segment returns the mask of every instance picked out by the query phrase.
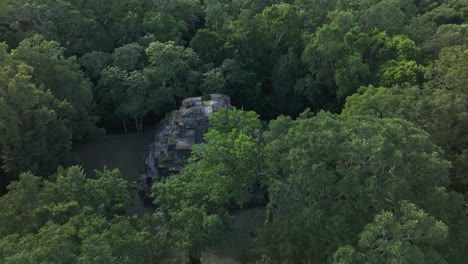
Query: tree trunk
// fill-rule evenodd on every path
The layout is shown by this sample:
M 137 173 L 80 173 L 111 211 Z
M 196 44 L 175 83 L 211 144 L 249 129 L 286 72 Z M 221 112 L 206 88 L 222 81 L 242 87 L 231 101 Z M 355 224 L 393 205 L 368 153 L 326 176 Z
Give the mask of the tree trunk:
M 140 132 L 143 132 L 143 117 L 140 117 Z
M 137 117 L 134 117 L 135 124 L 137 132 L 138 133 L 140 133 L 139 128 L 138 120 Z
M 128 132 L 125 120 L 123 118 L 122 120 L 123 124 L 125 133 L 128 134 Z

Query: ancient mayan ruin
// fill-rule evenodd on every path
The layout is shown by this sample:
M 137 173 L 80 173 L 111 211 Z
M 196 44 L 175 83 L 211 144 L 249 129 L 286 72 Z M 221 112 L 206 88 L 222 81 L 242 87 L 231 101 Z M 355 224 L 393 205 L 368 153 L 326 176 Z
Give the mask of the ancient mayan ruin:
M 213 113 L 222 108 L 232 109 L 229 96 L 218 94 L 210 94 L 206 101 L 201 97 L 194 97 L 183 99 L 179 110 L 175 110 L 165 116 L 165 118 L 160 122 L 159 129 L 154 141 L 149 147 L 143 163 L 140 170 L 139 180 L 141 185 L 140 194 L 141 198 L 148 198 L 151 191 L 151 187 L 153 183 L 163 178 L 182 170 L 190 156 L 192 146 L 203 142 L 203 138 L 209 127 L 209 116 Z

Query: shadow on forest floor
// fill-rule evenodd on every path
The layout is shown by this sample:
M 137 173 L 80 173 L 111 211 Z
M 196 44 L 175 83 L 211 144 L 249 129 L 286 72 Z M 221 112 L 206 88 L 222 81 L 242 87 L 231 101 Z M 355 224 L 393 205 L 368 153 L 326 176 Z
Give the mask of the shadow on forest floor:
M 154 140 L 154 132 L 146 132 L 148 133 L 114 135 L 90 138 L 83 142 L 75 144 L 73 149 L 79 156 L 84 171 L 88 177 L 95 177 L 94 170 L 102 170 L 105 165 L 110 169 L 118 168 L 122 172 L 123 178 L 132 183 L 137 183 L 139 170 L 148 146 Z M 132 192 L 132 202 L 128 204 L 127 211 L 128 216 L 136 214 L 140 215 L 146 212 L 151 212 L 152 208 L 145 208 L 142 202 L 139 198 L 136 190 Z

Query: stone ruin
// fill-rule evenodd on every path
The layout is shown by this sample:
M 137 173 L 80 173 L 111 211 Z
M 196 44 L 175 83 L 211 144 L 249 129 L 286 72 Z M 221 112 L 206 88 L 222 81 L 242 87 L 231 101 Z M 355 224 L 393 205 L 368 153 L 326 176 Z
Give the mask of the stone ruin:
M 208 100 L 203 100 L 202 97 L 192 97 L 183 100 L 180 109 L 172 111 L 170 114 L 166 114 L 165 118 L 160 122 L 159 131 L 155 137 L 155 141 L 149 146 L 139 173 L 140 190 L 139 193 L 141 198 L 147 199 L 151 192 L 151 188 L 152 184 L 159 180 L 172 174 L 180 172 L 186 164 L 191 153 L 192 146 L 203 142 L 204 134 L 208 132 L 209 124 L 209 116 L 213 113 L 222 108 L 232 109 L 229 97 L 221 94 L 211 94 Z

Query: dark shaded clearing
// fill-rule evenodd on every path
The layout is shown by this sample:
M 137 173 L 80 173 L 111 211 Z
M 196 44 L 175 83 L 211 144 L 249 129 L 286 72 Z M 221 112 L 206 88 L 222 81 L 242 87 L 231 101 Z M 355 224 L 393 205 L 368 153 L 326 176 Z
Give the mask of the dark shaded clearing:
M 79 155 L 84 172 L 90 177 L 95 177 L 95 170 L 102 170 L 105 165 L 110 169 L 118 168 L 122 173 L 123 177 L 128 181 L 137 183 L 139 170 L 148 146 L 154 138 L 153 133 L 149 133 L 114 135 L 91 138 L 83 142 L 75 144 L 72 150 Z M 133 202 L 128 205 L 127 210 L 129 215 L 137 214 L 139 215 L 152 209 L 144 208 L 138 196 L 136 191 L 132 191 Z
M 138 180 L 138 174 L 140 166 L 147 148 L 153 139 L 152 133 L 141 133 L 139 134 L 115 135 L 91 138 L 83 142 L 75 144 L 73 149 L 79 156 L 84 170 L 89 177 L 95 177 L 94 170 L 101 170 L 106 164 L 109 169 L 117 168 L 120 169 L 124 178 L 129 181 L 134 181 Z

